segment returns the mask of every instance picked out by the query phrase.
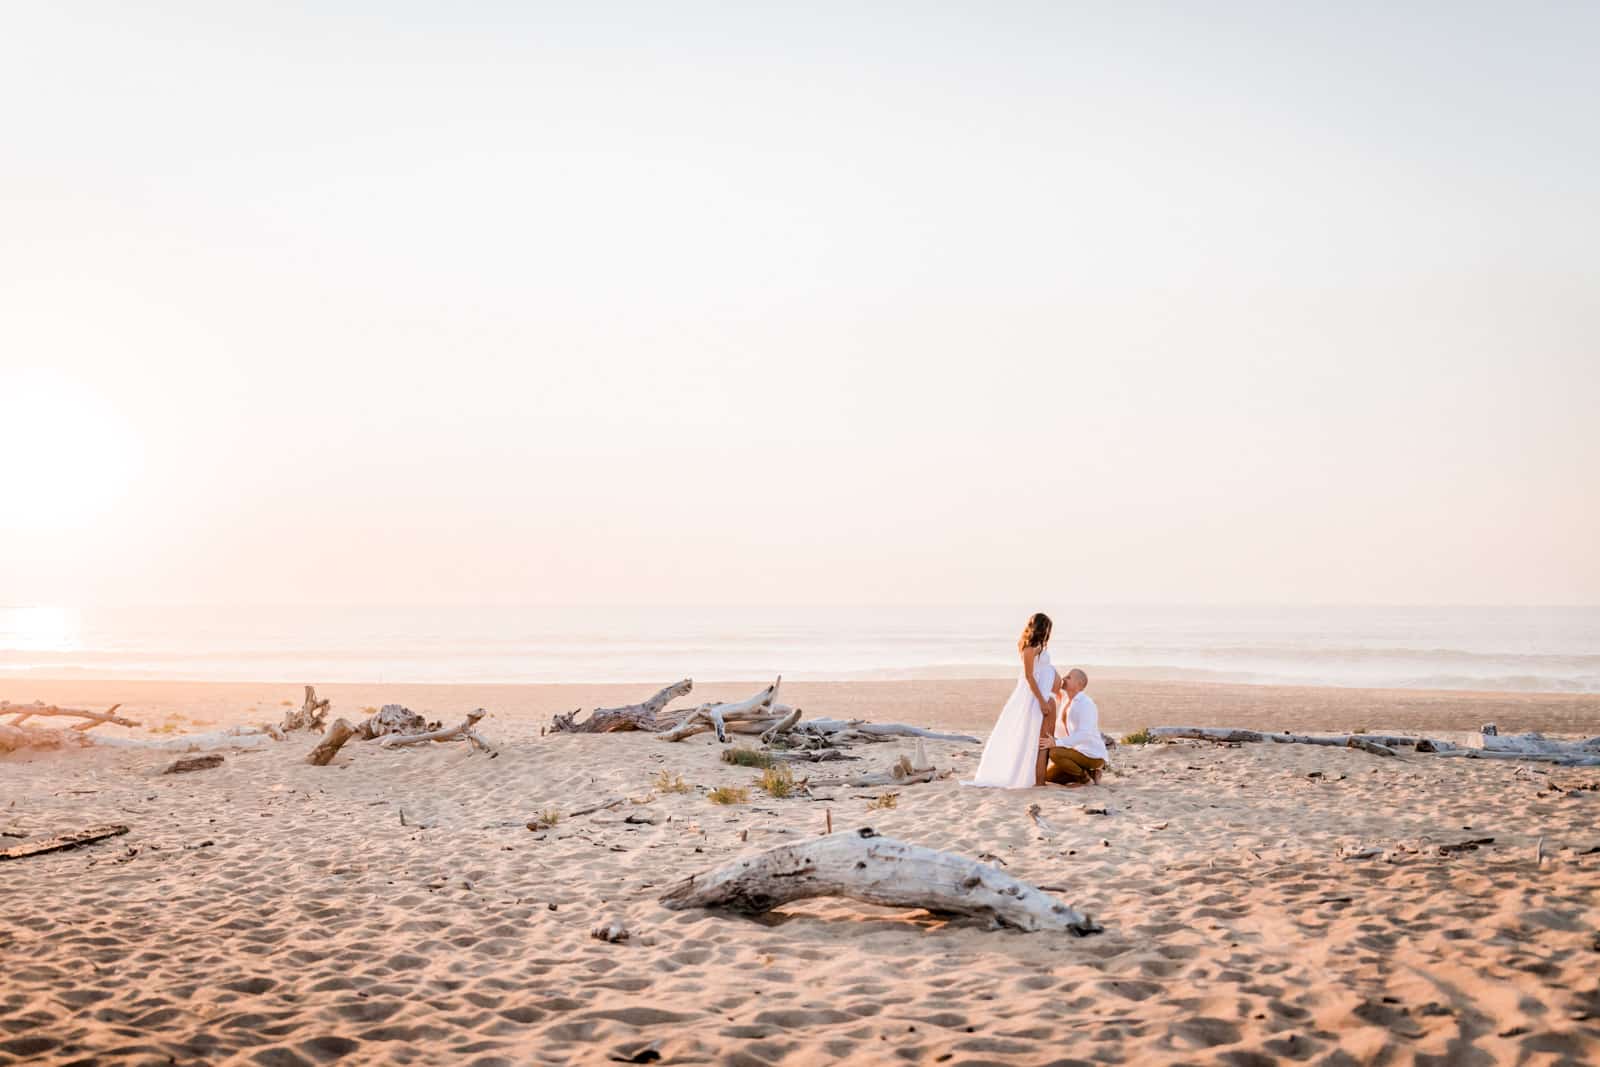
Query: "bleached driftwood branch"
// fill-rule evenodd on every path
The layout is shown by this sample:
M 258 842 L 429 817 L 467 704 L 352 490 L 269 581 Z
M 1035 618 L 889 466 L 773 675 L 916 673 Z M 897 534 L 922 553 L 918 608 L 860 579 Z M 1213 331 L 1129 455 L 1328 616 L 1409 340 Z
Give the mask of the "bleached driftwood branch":
M 414 734 L 390 734 L 382 737 L 379 742 L 381 747 L 388 748 L 407 746 L 431 742 L 442 742 L 467 739 L 475 749 L 495 754 L 494 750 L 476 731 L 475 726 L 487 713 L 485 709 L 480 708 L 469 712 L 463 722 L 455 726 Z
M 63 708 L 53 705 L 45 705 L 39 702 L 29 705 L 19 705 L 0 701 L 0 716 L 15 715 L 10 725 L 19 726 L 31 717 L 77 717 L 87 721 L 71 725 L 71 729 L 85 731 L 106 723 L 127 727 L 138 727 L 139 723 L 115 714 L 121 703 L 115 704 L 105 712 L 77 709 Z
M 736 720 L 772 719 L 775 714 L 773 707 L 781 682 L 781 675 L 774 683 L 750 697 L 740 702 L 703 704 L 690 711 L 678 725 L 658 735 L 663 740 L 675 742 L 709 729 L 714 729 L 719 742 L 727 742 L 728 722 Z
M 1377 755 L 1395 755 L 1395 747 L 1413 747 L 1417 753 L 1454 757 L 1523 760 L 1571 766 L 1600 766 L 1600 737 L 1569 741 L 1552 740 L 1535 733 L 1503 736 L 1492 732 L 1479 733 L 1464 746 L 1434 738 L 1367 734 L 1344 734 L 1320 736 L 1265 732 L 1245 729 L 1179 726 L 1151 728 L 1151 737 L 1196 739 L 1222 743 L 1291 743 L 1355 748 Z
M 558 714 L 552 717 L 550 732 L 591 733 L 603 733 L 632 730 L 654 731 L 660 727 L 657 718 L 669 702 L 689 693 L 693 686 L 692 679 L 686 678 L 663 688 L 647 700 L 637 704 L 613 708 L 597 708 L 592 711 L 589 718 L 580 723 L 576 721 L 581 709 L 565 714 Z
M 781 847 L 742 859 L 675 884 L 660 899 L 668 909 L 721 908 L 757 915 L 797 900 L 835 896 L 883 906 L 925 909 L 934 913 L 979 917 L 999 926 L 1031 932 L 1049 931 L 1091 934 L 1101 929 L 1089 916 L 986 864 L 875 834 L 869 827 L 853 833 L 831 834 L 806 843 Z
M 331 700 L 316 698 L 314 686 L 306 685 L 304 700 L 301 708 L 287 711 L 279 728 L 285 733 L 306 729 L 321 732 L 324 728 L 324 722 L 331 706 Z
M 949 742 L 978 743 L 978 738 L 963 734 L 944 733 L 902 723 L 872 723 L 865 720 L 811 719 L 801 728 L 806 732 L 827 736 L 842 734 L 848 737 L 859 735 L 862 740 L 881 740 L 893 737 L 914 737 Z
M 790 731 L 800 720 L 802 713 L 801 708 L 795 708 L 776 723 L 766 729 L 761 735 L 760 741 L 764 745 L 769 745 L 780 735 Z

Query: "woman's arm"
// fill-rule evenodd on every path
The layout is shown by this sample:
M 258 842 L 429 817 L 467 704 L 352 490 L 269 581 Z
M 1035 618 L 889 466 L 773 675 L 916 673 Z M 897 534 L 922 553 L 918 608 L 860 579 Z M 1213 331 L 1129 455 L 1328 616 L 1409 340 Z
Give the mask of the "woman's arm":
M 1045 697 L 1038 685 L 1034 673 L 1034 665 L 1039 653 L 1037 649 L 1029 647 L 1023 649 L 1021 654 L 1024 668 L 1024 675 L 1030 688 L 1042 711 L 1048 716 L 1052 716 L 1054 712 L 1054 702 Z

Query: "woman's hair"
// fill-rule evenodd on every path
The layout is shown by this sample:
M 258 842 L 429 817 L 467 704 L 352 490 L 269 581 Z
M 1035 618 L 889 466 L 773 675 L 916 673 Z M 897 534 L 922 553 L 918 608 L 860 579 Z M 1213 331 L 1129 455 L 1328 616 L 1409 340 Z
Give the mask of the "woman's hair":
M 1050 618 L 1042 613 L 1036 613 L 1029 618 L 1018 641 L 1018 647 L 1019 651 L 1029 648 L 1042 648 L 1050 639 L 1053 624 Z

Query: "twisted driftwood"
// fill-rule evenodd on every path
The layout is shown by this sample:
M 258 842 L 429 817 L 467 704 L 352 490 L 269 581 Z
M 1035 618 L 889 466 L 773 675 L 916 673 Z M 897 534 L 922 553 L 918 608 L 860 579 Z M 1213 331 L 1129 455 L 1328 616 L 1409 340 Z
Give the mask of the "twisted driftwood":
M 423 716 L 399 704 L 387 704 L 354 728 L 360 740 L 371 740 L 391 734 L 415 734 L 438 728 L 442 725 L 436 722 L 430 724 Z
M 580 723 L 575 720 L 582 710 L 577 709 L 568 714 L 558 714 L 553 717 L 549 730 L 558 733 L 603 733 L 633 730 L 654 731 L 660 728 L 657 718 L 668 703 L 692 691 L 692 679 L 684 679 L 665 687 L 644 702 L 616 708 L 594 709 L 588 718 Z
M 306 685 L 303 707 L 285 712 L 284 719 L 279 728 L 284 733 L 305 729 L 321 732 L 324 728 L 324 722 L 331 706 L 331 700 L 316 698 L 314 686 Z
M 939 914 L 971 916 L 989 920 L 992 925 L 1032 932 L 1072 932 L 1084 936 L 1102 929 L 1087 915 L 1055 899 L 1034 887 L 977 861 L 876 835 L 869 827 L 852 833 L 835 834 L 750 856 L 675 884 L 659 899 L 668 909 L 721 908 L 757 915 L 797 900 L 834 896 L 890 907 L 920 908 Z
M 662 740 L 675 742 L 709 729 L 714 729 L 719 742 L 728 742 L 728 722 L 735 720 L 765 720 L 785 717 L 792 709 L 785 708 L 781 713 L 774 710 L 774 703 L 781 684 L 781 675 L 775 682 L 746 700 L 730 703 L 703 704 L 690 711 L 679 724 L 659 735 Z M 753 732 L 762 733 L 764 728 Z

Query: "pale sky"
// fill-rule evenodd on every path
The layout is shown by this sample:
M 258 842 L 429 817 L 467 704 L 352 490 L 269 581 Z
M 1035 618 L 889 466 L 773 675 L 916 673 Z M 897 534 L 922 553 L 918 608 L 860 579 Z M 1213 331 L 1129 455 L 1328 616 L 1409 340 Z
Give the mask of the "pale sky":
M 8 4 L 0 33 L 0 511 L 0 603 L 987 603 L 1172 602 L 1600 603 L 1600 6 L 1580 4 L 794 4 L 386 4 Z

